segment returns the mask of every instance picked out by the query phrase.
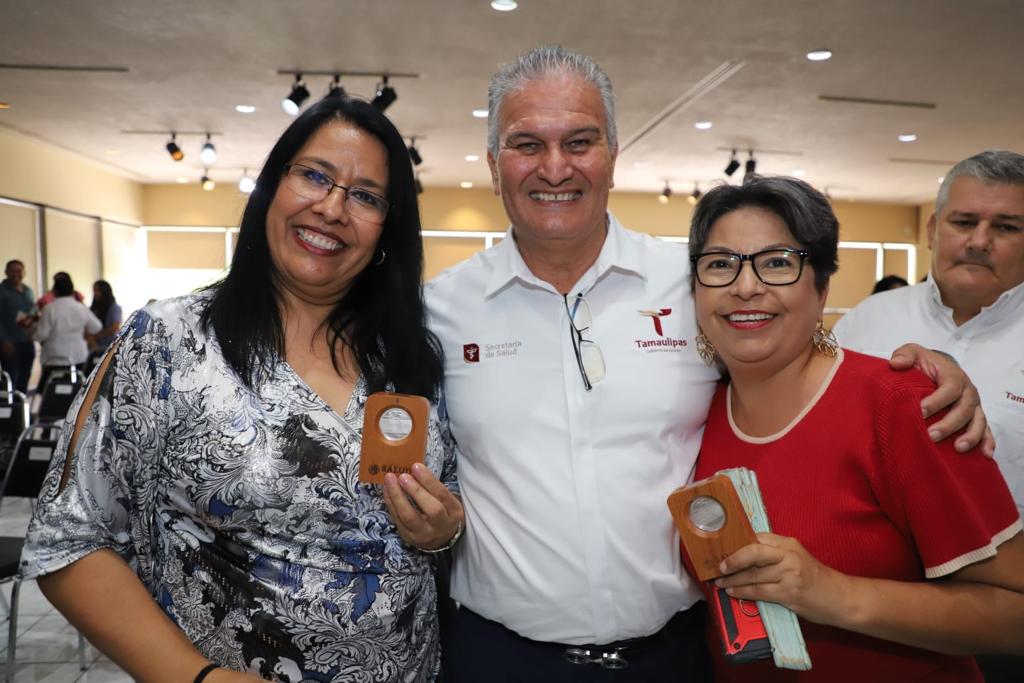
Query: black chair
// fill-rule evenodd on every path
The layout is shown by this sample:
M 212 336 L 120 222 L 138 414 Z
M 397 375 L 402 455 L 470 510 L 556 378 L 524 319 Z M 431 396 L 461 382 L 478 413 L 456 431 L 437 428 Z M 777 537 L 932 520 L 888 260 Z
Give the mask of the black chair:
M 40 391 L 40 400 L 36 415 L 35 422 L 44 422 L 61 421 L 65 418 L 84 379 L 83 375 L 77 366 L 72 365 L 56 367 L 51 366 L 45 384 Z
M 29 403 L 25 395 L 13 389 L 13 384 L 10 377 L 6 372 L 0 371 L 0 472 L 5 472 L 14 450 L 15 444 L 19 436 L 30 423 L 30 408 Z
M 85 364 L 84 373 L 87 378 L 95 368 L 101 361 L 106 349 L 97 348 L 90 351 Z
M 60 434 L 60 423 L 42 423 L 32 425 L 23 430 L 16 443 L 13 456 L 5 472 L 0 489 L 0 497 L 24 497 L 34 503 L 39 494 Z M 0 537 L 0 583 L 12 582 L 9 612 L 7 662 L 4 682 L 11 683 L 15 674 L 18 601 L 21 581 L 19 566 L 24 539 L 20 537 Z M 84 638 L 79 633 L 79 645 L 78 649 L 80 669 L 84 671 L 87 667 Z

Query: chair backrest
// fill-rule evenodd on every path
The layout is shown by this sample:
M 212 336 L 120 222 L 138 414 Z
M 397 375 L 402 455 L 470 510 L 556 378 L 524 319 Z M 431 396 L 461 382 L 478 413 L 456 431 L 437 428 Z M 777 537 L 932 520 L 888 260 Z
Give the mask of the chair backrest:
M 32 425 L 26 428 L 19 437 L 0 488 L 0 496 L 7 496 L 37 498 L 41 489 L 59 438 L 60 423 L 42 423 Z
M 0 392 L 0 438 L 4 437 L 15 438 L 30 424 L 30 407 L 29 402 L 25 395 L 17 391 Z
M 42 393 L 37 414 L 37 422 L 46 422 L 64 419 L 68 412 L 78 391 L 82 385 L 82 375 L 73 366 L 68 370 L 54 371 L 48 379 Z
M 14 389 L 13 381 L 10 374 L 0 368 L 0 394 L 5 394 L 9 395 Z

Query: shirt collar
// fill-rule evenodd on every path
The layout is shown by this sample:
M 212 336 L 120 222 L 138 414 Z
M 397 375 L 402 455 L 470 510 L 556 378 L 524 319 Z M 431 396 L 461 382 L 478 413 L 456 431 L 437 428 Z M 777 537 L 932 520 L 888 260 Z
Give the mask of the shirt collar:
M 611 212 L 607 212 L 607 234 L 597 259 L 581 278 L 576 288 L 585 290 L 612 271 L 620 271 L 646 279 L 645 255 L 641 244 L 636 240 L 629 238 L 624 227 Z M 508 286 L 516 283 L 529 287 L 551 289 L 551 285 L 536 277 L 530 270 L 520 254 L 513 237 L 514 226 L 510 225 L 501 243 L 494 248 L 493 268 L 484 295 L 487 299 Z

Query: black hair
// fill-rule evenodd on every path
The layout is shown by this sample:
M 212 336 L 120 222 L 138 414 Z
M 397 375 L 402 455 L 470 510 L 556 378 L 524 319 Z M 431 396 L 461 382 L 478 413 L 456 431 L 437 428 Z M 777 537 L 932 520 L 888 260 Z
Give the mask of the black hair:
M 895 288 L 908 286 L 909 284 L 907 280 L 897 275 L 887 275 L 877 281 L 873 287 L 872 294 L 875 294 Z
M 733 211 L 744 208 L 761 208 L 778 216 L 785 224 L 794 237 L 809 254 L 807 259 L 813 269 L 816 289 L 820 292 L 824 290 L 830 278 L 838 269 L 839 224 L 827 198 L 808 184 L 796 178 L 752 175 L 746 177 L 741 186 L 721 185 L 706 192 L 698 203 L 692 218 L 689 239 L 689 252 L 691 257 L 703 252 L 713 225 L 721 217 Z M 696 285 L 695 269 L 690 269 L 691 291 Z
M 10 268 L 12 265 L 16 264 L 21 265 L 24 269 L 25 265 L 24 262 L 19 259 L 10 259 L 5 265 L 5 270 Z
M 100 297 L 94 297 L 90 308 L 99 320 L 105 323 L 106 316 L 109 310 L 114 304 L 116 300 L 109 282 L 104 280 L 98 280 L 94 282 L 94 289 L 99 289 Z
M 389 174 L 388 195 L 389 208 L 378 243 L 378 254 L 384 252 L 383 263 L 371 263 L 361 272 L 324 321 L 335 370 L 340 373 L 338 350 L 344 344 L 351 348 L 371 393 L 392 385 L 396 391 L 436 398 L 443 372 L 439 341 L 426 328 L 422 290 L 423 248 L 413 172 L 409 155 L 401 134 L 380 111 L 365 101 L 333 95 L 317 102 L 295 119 L 271 149 L 244 210 L 236 250 L 227 276 L 205 290 L 211 294 L 201 315 L 202 326 L 215 332 L 226 361 L 248 387 L 257 388 L 269 375 L 277 358 L 285 356 L 285 343 L 280 306 L 281 298 L 266 236 L 266 217 L 289 162 L 318 130 L 332 122 L 346 122 L 377 138 L 386 148 Z
M 65 277 L 54 277 L 53 290 L 55 296 L 60 297 L 71 296 L 74 292 L 74 288 L 73 283 L 70 277 L 65 275 Z

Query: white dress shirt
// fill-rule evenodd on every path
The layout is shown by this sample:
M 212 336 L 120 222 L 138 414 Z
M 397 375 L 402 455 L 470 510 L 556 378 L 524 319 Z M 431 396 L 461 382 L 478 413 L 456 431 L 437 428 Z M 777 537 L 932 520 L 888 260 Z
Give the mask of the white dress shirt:
M 840 344 L 850 349 L 888 358 L 898 346 L 910 342 L 946 352 L 956 359 L 978 389 L 984 411 L 996 440 L 996 459 L 1020 510 L 1024 516 L 1024 283 L 1003 293 L 994 303 L 960 326 L 954 323 L 951 309 L 943 304 L 938 287 L 929 274 L 926 282 L 869 296 L 841 319 L 834 330 Z
M 42 344 L 40 359 L 42 366 L 68 359 L 74 364 L 83 364 L 88 358 L 88 347 L 84 337 L 84 333 L 94 334 L 100 331 L 103 325 L 87 306 L 79 302 L 72 296 L 65 296 L 56 298 L 42 309 L 40 320 L 34 334 L 34 339 Z
M 701 362 L 694 349 L 696 325 L 688 278 L 689 266 L 686 248 L 624 229 L 610 214 L 607 237 L 597 261 L 571 289 L 569 300 L 582 291 L 594 321 L 584 337 L 600 346 L 607 375 L 586 392 L 577 360 L 565 300 L 550 284 L 535 277 L 520 256 L 510 230 L 503 242 L 440 274 L 425 288 L 430 325 L 444 346 L 446 398 L 452 432 L 458 443 L 458 469 L 467 519 L 466 535 L 457 547 L 452 582 L 453 597 L 468 608 L 531 639 L 571 644 L 602 643 L 651 634 L 701 596 L 681 565 L 678 541 L 666 503 L 669 493 L 689 480 L 698 451 L 704 422 L 719 374 Z

